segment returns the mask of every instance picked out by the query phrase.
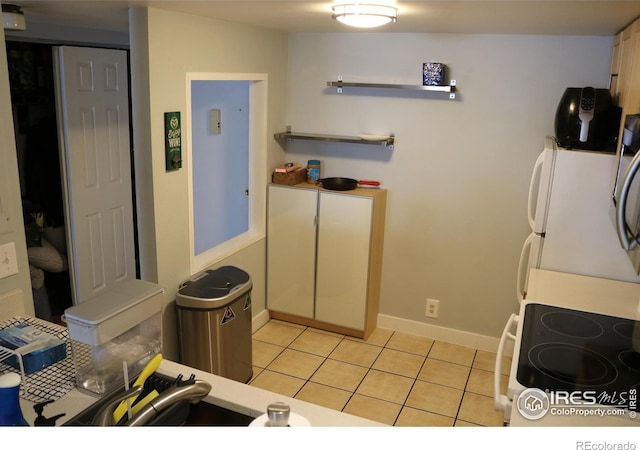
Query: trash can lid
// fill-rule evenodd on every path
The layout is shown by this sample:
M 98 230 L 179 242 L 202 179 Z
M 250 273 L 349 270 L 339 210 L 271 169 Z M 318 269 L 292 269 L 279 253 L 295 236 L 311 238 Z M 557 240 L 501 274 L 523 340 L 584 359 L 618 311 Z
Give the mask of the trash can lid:
M 176 305 L 184 307 L 210 309 L 218 308 L 227 305 L 246 293 L 253 288 L 249 274 L 238 268 L 233 266 L 224 266 L 214 270 L 208 270 L 201 274 L 197 275 L 181 284 L 176 299 Z

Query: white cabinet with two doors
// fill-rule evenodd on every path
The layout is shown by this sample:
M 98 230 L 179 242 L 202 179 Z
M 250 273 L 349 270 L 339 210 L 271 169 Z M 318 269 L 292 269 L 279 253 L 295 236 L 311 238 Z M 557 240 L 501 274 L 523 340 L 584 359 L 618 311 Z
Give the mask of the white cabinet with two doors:
M 350 191 L 331 191 L 309 184 L 303 183 L 295 186 L 270 185 L 268 193 L 267 284 L 267 307 L 272 318 L 283 320 L 359 337 L 367 337 L 375 327 L 378 309 L 386 200 L 386 189 L 358 189 Z

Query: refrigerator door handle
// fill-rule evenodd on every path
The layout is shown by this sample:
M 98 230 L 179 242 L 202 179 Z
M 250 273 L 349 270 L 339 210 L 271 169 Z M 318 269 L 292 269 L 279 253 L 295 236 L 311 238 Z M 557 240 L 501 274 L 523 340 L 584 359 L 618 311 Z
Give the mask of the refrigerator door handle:
M 545 156 L 545 152 L 541 152 L 534 165 L 530 182 L 528 197 L 527 215 L 530 226 L 532 230 L 535 230 L 536 206 L 534 203 L 534 194 L 538 194 L 542 175 L 542 170 Z
M 531 233 L 524 242 L 519 259 L 517 275 L 517 297 L 519 304 L 526 298 L 526 293 L 528 278 L 530 254 L 533 242 L 537 235 L 536 233 Z
M 626 220 L 626 207 L 631 185 L 640 166 L 640 151 L 633 158 L 622 179 L 622 183 L 620 187 L 618 201 L 616 205 L 616 228 L 619 239 L 624 250 L 633 250 L 638 244 L 638 238 L 629 227 Z

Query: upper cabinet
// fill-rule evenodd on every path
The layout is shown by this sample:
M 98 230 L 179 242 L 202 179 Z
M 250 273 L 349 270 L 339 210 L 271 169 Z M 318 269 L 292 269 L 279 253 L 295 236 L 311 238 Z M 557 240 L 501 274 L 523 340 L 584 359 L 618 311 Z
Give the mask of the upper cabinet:
M 619 141 L 621 141 L 621 135 L 624 124 L 624 119 L 626 115 L 640 113 L 640 19 L 638 19 L 622 31 L 615 37 L 613 51 L 611 67 L 611 85 L 610 90 L 613 98 L 622 109 L 622 117 L 620 129 Z

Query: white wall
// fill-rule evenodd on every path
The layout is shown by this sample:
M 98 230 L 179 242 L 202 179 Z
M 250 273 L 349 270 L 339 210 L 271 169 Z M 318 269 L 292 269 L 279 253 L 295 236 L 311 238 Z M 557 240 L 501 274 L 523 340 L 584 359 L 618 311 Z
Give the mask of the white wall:
M 187 72 L 247 73 L 268 73 L 268 107 L 267 128 L 269 137 L 284 126 L 286 85 L 287 34 L 190 15 L 164 11 L 153 8 L 134 8 L 130 14 L 130 28 L 134 137 L 136 157 L 136 188 L 139 195 L 138 214 L 141 245 L 141 278 L 159 283 L 166 288 L 165 334 L 164 353 L 170 358 L 177 358 L 177 338 L 174 302 L 179 283 L 189 278 L 190 259 L 188 198 L 188 142 L 183 143 L 183 169 L 171 172 L 165 171 L 163 132 L 163 112 L 175 111 L 185 112 L 187 107 Z M 254 315 L 265 308 L 264 290 L 265 248 L 263 240 L 224 261 L 215 262 L 212 267 L 227 264 L 235 265 L 251 274 L 254 284 L 253 307 Z M 267 140 L 265 179 L 271 168 L 283 161 L 283 151 L 272 138 Z
M 528 233 L 526 199 L 531 169 L 547 135 L 552 135 L 555 109 L 566 86 L 607 87 L 612 43 L 611 37 L 594 37 L 434 34 L 300 34 L 289 35 L 288 123 L 294 131 L 346 135 L 397 133 L 395 150 L 351 144 L 295 142 L 287 147 L 287 161 L 305 162 L 310 158 L 320 158 L 324 164 L 324 175 L 381 180 L 389 192 L 383 266 L 380 313 L 401 318 L 497 337 L 510 313 L 516 310 L 516 268 L 521 246 Z M 451 102 L 446 94 L 428 95 L 373 90 L 347 91 L 339 95 L 325 84 L 341 75 L 348 81 L 422 85 L 422 62 L 443 61 L 458 84 L 458 98 Z M 426 297 L 440 299 L 440 319 L 424 318 Z

